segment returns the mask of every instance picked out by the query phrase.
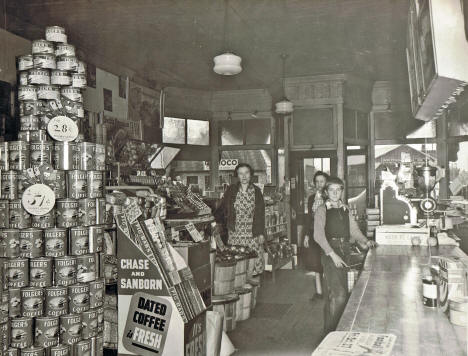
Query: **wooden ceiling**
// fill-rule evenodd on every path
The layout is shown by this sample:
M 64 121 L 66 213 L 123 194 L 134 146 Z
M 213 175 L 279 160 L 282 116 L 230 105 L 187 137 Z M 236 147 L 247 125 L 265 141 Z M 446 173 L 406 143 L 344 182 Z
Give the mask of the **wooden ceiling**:
M 107 70 L 143 81 L 156 88 L 171 86 L 210 90 L 223 90 L 257 88 L 268 88 L 274 97 L 281 96 L 281 52 L 289 55 L 286 65 L 286 76 L 293 76 L 347 72 L 351 71 L 374 80 L 390 80 L 407 105 L 407 74 L 404 48 L 408 5 L 408 0 L 229 0 L 226 41 L 223 45 L 223 31 L 225 20 L 225 1 L 221 0 L 0 0 L 4 2 L 6 30 L 31 39 L 41 38 L 46 25 L 60 25 L 65 27 L 69 36 L 69 42 L 75 44 L 85 59 Z M 243 58 L 243 73 L 233 77 L 218 76 L 212 71 L 213 57 L 227 49 L 232 50 Z

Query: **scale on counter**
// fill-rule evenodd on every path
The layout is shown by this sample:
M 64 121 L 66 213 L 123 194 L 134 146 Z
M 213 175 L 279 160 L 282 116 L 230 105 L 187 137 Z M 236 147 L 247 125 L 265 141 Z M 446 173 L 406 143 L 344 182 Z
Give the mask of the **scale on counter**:
M 409 225 L 382 225 L 376 227 L 376 242 L 381 245 L 421 245 L 426 246 L 428 245 L 427 241 L 430 236 L 430 228 L 426 227 L 413 227 Z

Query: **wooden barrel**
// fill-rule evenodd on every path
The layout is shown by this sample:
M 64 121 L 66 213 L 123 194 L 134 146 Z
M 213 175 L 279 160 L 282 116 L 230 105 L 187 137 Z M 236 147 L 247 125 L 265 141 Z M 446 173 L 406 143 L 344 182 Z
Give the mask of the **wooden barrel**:
M 247 261 L 247 280 L 253 277 L 254 270 L 255 266 L 256 258 L 248 258 Z
M 213 311 L 216 311 L 222 313 L 224 317 L 223 324 L 223 331 L 228 332 L 234 330 L 236 327 L 236 303 L 239 299 L 238 294 L 234 293 L 228 295 L 220 296 L 213 296 L 212 299 Z
M 213 285 L 213 295 L 226 295 L 234 292 L 234 286 L 236 274 L 236 262 L 216 262 L 215 265 Z
M 246 320 L 250 318 L 251 306 L 251 297 L 252 293 L 251 290 L 242 288 L 236 292 L 239 294 L 239 299 L 236 303 L 236 321 L 241 321 Z
M 244 258 L 242 259 L 237 260 L 235 270 L 235 280 L 234 287 L 236 290 L 243 287 L 244 284 L 246 284 L 247 276 L 247 259 Z

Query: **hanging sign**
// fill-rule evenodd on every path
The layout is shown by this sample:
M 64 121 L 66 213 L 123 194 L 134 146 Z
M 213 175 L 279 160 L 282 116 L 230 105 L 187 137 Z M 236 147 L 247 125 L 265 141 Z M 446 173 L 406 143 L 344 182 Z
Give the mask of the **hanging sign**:
M 55 202 L 55 194 L 53 190 L 48 186 L 44 184 L 34 184 L 26 189 L 23 194 L 22 199 L 22 204 L 25 210 L 29 213 L 33 215 L 44 215 L 51 211 L 54 206 Z
M 219 170 L 234 170 L 235 168 L 238 164 L 239 163 L 237 159 L 221 159 L 219 162 Z
M 71 119 L 65 116 L 56 116 L 49 121 L 47 128 L 49 135 L 54 139 L 58 141 L 64 141 L 62 142 L 73 141 L 77 137 L 79 132 L 77 124 Z

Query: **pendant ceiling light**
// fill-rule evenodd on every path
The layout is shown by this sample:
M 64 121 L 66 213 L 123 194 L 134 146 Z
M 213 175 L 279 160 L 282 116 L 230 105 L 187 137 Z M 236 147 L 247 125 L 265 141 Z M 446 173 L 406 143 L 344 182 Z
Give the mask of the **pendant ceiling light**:
M 236 55 L 229 51 L 214 57 L 214 67 L 213 69 L 215 73 L 222 75 L 230 76 L 235 75 L 241 72 L 242 70 L 241 64 L 242 58 Z M 223 45 L 226 49 L 226 39 L 228 20 L 228 9 L 229 5 L 228 2 L 230 0 L 225 0 L 224 28 L 223 31 Z
M 281 56 L 282 62 L 282 77 L 283 83 L 282 81 L 283 89 L 283 99 L 275 104 L 276 109 L 274 111 L 278 114 L 284 115 L 291 114 L 293 111 L 293 103 L 287 99 L 285 92 L 285 62 L 288 56 L 286 54 L 282 54 Z

